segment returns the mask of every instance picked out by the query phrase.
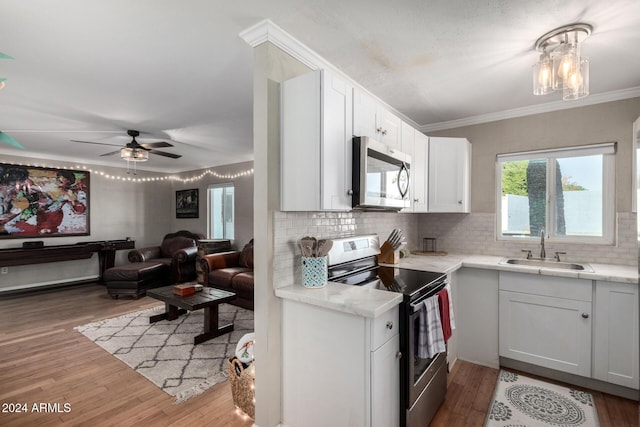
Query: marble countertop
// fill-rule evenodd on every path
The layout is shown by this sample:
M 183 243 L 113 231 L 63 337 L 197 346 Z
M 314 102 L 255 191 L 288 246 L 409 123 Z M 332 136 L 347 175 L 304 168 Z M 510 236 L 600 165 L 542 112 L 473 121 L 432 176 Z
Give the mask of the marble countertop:
M 500 264 L 506 258 L 498 256 L 486 256 L 463 254 L 450 254 L 442 256 L 427 256 L 413 254 L 409 257 L 400 259 L 399 265 L 381 264 L 391 266 L 410 269 L 446 273 L 451 273 L 462 267 L 489 269 L 552 276 L 556 276 L 608 281 L 634 284 L 638 284 L 638 272 L 635 267 L 627 266 L 589 263 L 595 272 L 567 270 L 560 270 L 518 265 Z M 275 293 L 278 297 L 364 317 L 375 318 L 402 302 L 402 294 L 371 288 L 367 288 L 330 282 L 324 288 L 316 289 L 309 289 L 299 285 L 292 285 L 276 289 Z
M 505 257 L 456 254 L 450 254 L 443 256 L 427 256 L 413 254 L 409 257 L 400 259 L 400 264 L 394 265 L 401 268 L 450 273 L 462 267 L 489 269 L 543 275 L 608 281 L 634 284 L 638 284 L 638 272 L 637 267 L 617 265 L 588 263 L 593 268 L 593 272 L 571 270 L 564 270 L 518 265 L 501 264 Z
M 402 294 L 387 291 L 332 282 L 328 282 L 325 287 L 317 289 L 306 288 L 301 285 L 293 285 L 276 289 L 275 293 L 278 297 L 351 314 L 372 318 L 376 318 L 402 302 Z

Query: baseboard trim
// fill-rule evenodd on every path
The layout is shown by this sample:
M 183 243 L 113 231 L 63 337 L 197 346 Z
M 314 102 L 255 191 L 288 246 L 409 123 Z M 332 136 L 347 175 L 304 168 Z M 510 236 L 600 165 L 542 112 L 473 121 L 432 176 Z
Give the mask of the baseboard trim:
M 640 391 L 595 379 L 584 377 L 523 362 L 500 356 L 500 367 L 509 368 L 563 382 L 573 385 L 590 389 L 617 396 L 636 401 L 640 401 Z
M 20 295 L 40 291 L 87 284 L 92 283 L 100 283 L 99 276 L 88 276 L 69 281 L 45 282 L 5 288 L 0 288 L 0 297 Z

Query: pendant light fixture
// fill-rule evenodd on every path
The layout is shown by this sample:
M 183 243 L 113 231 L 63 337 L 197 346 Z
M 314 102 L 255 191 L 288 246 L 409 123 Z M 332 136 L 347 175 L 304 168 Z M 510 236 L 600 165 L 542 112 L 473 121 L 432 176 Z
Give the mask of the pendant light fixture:
M 592 25 L 581 23 L 577 23 L 564 26 L 553 30 L 540 37 L 535 44 L 535 49 L 541 52 L 538 62 L 533 67 L 533 95 L 542 95 L 562 90 L 564 100 L 571 100 L 583 98 L 589 94 L 589 60 L 580 56 L 580 43 L 592 33 Z

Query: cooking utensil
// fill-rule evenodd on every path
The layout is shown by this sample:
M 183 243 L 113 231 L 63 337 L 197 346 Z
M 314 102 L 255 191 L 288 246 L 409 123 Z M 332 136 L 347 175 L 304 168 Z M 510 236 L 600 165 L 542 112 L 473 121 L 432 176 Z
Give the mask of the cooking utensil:
M 314 243 L 315 239 L 309 236 L 305 236 L 300 240 L 300 244 L 302 253 L 302 256 L 307 257 L 313 257 Z
M 331 249 L 333 245 L 333 241 L 331 240 L 320 240 L 318 243 L 318 257 L 322 257 L 326 256 Z

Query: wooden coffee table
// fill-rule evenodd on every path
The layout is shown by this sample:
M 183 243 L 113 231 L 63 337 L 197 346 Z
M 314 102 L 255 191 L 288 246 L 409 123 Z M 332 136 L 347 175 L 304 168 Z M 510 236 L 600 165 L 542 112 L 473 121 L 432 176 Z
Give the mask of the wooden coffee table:
M 151 297 L 165 302 L 165 312 L 161 314 L 155 315 L 150 317 L 150 324 L 162 320 L 175 320 L 178 316 L 187 312 L 187 310 L 192 311 L 200 309 L 204 309 L 204 333 L 194 337 L 194 345 L 233 331 L 235 326 L 232 323 L 221 327 L 218 326 L 219 315 L 218 308 L 219 304 L 229 302 L 235 298 L 235 293 L 208 287 L 204 287 L 202 291 L 197 292 L 194 294 L 182 297 L 173 293 L 173 285 L 147 290 L 146 294 Z

